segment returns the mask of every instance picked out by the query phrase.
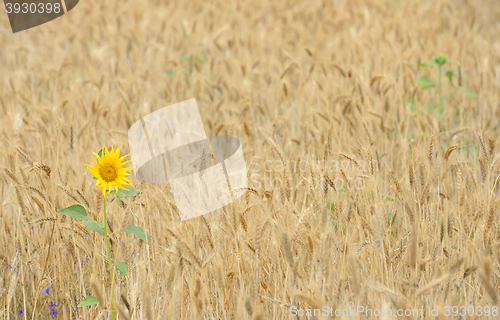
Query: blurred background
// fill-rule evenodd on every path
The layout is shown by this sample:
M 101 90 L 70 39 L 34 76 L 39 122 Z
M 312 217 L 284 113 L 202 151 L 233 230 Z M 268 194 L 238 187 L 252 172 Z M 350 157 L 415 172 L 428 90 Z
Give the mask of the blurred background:
M 95 290 L 89 283 L 94 278 L 103 297 L 109 297 L 109 278 L 101 239 L 78 223 L 55 212 L 76 202 L 85 206 L 90 217 L 102 220 L 98 189 L 84 165 L 105 145 L 118 147 L 128 155 L 128 128 L 146 114 L 195 97 L 208 136 L 225 135 L 240 138 L 249 170 L 250 190 L 236 203 L 210 214 L 181 222 L 168 185 L 146 185 L 132 177 L 135 189 L 146 189 L 140 196 L 121 201 L 107 217 L 113 234 L 112 252 L 128 264 L 128 275 L 117 280 L 115 299 L 123 311 L 118 317 L 134 319 L 289 319 L 291 308 L 345 308 L 359 305 L 389 308 L 433 308 L 437 306 L 495 306 L 500 283 L 498 264 L 498 215 L 496 142 L 499 131 L 500 65 L 500 7 L 495 0 L 371 1 L 109 1 L 81 0 L 74 9 L 51 22 L 14 34 L 0 5 L 0 179 L 0 259 L 3 263 L 0 301 L 2 318 L 31 318 L 110 319 L 108 303 L 77 309 L 76 304 Z M 252 169 L 268 160 L 285 162 L 305 160 L 309 164 L 302 170 L 290 165 L 265 172 Z M 154 240 L 146 243 L 121 231 L 128 222 L 144 227 Z M 345 161 L 343 170 L 311 166 L 315 160 Z M 281 185 L 265 186 L 264 178 L 281 180 Z M 332 319 L 334 315 L 315 315 L 299 319 Z M 50 315 L 47 304 L 56 303 L 57 316 Z M 355 162 L 363 160 L 367 165 L 361 171 Z M 351 179 L 359 179 L 361 187 L 354 187 Z M 342 186 L 328 181 L 344 181 Z

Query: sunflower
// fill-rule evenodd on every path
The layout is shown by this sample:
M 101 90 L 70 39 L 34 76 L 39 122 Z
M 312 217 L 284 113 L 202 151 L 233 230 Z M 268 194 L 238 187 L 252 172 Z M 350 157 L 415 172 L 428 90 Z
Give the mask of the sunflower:
M 104 146 L 102 150 L 102 155 L 94 154 L 97 158 L 97 162 L 93 159 L 92 159 L 95 165 L 95 168 L 85 164 L 90 172 L 97 180 L 96 187 L 100 184 L 104 196 L 106 196 L 106 189 L 108 189 L 108 195 L 114 187 L 117 192 L 120 189 L 127 190 L 122 185 L 133 185 L 126 177 L 130 175 L 128 172 L 131 168 L 123 168 L 123 166 L 131 161 L 122 162 L 128 155 L 119 158 L 120 148 L 113 152 L 113 147 L 111 147 L 111 152 Z

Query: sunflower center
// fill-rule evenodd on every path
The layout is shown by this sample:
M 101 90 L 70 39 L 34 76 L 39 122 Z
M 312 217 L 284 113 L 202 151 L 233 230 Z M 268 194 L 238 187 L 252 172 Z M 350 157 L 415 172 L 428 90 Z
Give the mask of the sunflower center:
M 103 180 L 104 180 L 107 182 L 113 181 L 116 180 L 117 176 L 117 173 L 115 168 L 111 165 L 105 165 L 99 169 L 99 173 Z

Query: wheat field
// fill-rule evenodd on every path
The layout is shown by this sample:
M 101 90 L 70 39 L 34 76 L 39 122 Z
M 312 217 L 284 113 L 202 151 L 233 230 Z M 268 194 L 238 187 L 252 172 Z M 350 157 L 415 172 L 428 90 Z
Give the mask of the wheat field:
M 86 0 L 65 15 L 42 26 L 12 34 L 6 13 L 0 13 L 1 204 L 0 253 L 1 262 L 0 319 L 111 319 L 111 296 L 117 309 L 116 319 L 498 319 L 500 231 L 498 184 L 500 157 L 497 139 L 500 132 L 500 8 L 496 0 L 372 1 L 367 0 L 295 1 L 104 1 Z M 122 278 L 115 272 L 113 293 L 103 240 L 79 221 L 56 212 L 71 205 L 81 204 L 91 218 L 102 222 L 102 193 L 85 167 L 103 145 L 121 147 L 122 155 L 129 154 L 127 131 L 132 124 L 153 111 L 195 97 L 207 135 L 234 136 L 242 142 L 250 184 L 244 196 L 220 210 L 181 222 L 170 185 L 145 184 L 130 176 L 138 196 L 118 200 L 107 215 L 113 259 L 125 262 L 129 272 Z M 123 231 L 127 224 L 140 225 L 153 239 L 147 242 Z M 99 304 L 77 308 L 78 303 L 91 294 L 99 299 Z

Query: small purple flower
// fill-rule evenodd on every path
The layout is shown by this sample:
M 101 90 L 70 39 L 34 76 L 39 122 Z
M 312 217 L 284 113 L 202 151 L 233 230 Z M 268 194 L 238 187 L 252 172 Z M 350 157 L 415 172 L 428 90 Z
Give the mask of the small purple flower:
M 57 305 L 55 304 L 51 301 L 50 305 L 48 306 L 50 309 L 54 309 Z
M 50 315 L 55 317 L 56 316 L 58 312 L 57 313 L 54 309 L 50 314 Z
M 45 290 L 45 291 L 48 295 L 50 292 L 50 288 L 48 285 Z
M 89 237 L 89 235 L 85 235 L 86 239 L 90 238 Z
M 21 308 L 22 309 L 18 310 L 17 314 L 20 315 L 24 314 L 23 313 L 23 309 Z
M 7 264 L 6 270 L 8 270 L 12 269 L 12 266 L 9 264 Z

